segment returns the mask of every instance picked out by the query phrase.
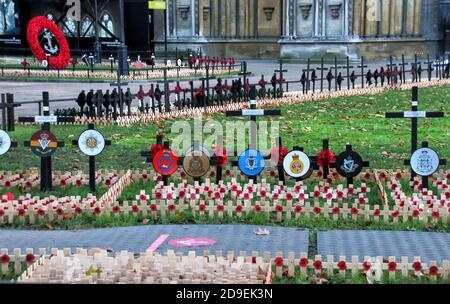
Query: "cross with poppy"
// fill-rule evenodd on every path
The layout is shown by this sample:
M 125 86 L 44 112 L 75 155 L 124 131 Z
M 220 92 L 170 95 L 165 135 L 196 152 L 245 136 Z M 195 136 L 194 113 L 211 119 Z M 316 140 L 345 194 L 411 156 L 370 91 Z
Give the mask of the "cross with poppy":
M 145 151 L 141 152 L 141 154 L 142 157 L 146 157 L 146 162 L 148 163 L 152 163 L 153 161 L 153 156 L 154 158 L 153 152 L 157 152 L 155 151 Z M 163 145 L 163 138 L 165 137 L 161 133 L 156 136 L 156 143 L 157 147 L 162 147 Z M 168 182 L 168 178 L 165 176 L 163 176 L 163 181 L 166 186 Z M 167 141 L 167 148 L 169 148 L 168 143 Z M 166 148 L 165 145 L 164 143 L 164 148 Z
M 222 146 L 223 140 L 223 136 L 219 135 L 217 138 L 217 145 L 214 150 L 214 156 L 211 157 L 211 163 L 215 165 L 216 169 L 216 184 L 219 184 L 222 179 L 223 168 L 228 162 L 227 157 L 227 153 L 226 149 Z
M 329 161 L 331 162 L 325 164 L 321 164 L 321 160 L 319 154 L 323 154 L 321 153 L 326 152 L 329 154 L 331 153 L 332 154 L 331 150 L 329 148 L 329 139 L 323 139 L 322 150 L 318 155 L 316 158 L 317 162 L 317 163 L 319 166 L 323 166 L 323 176 L 325 180 L 328 178 L 329 172 L 329 168 L 334 168 L 334 160 L 330 159 Z

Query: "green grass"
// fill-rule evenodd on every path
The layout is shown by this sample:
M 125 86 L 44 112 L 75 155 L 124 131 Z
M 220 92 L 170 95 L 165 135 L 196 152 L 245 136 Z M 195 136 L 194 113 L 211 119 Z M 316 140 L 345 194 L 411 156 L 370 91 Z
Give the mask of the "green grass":
M 15 198 L 17 198 L 25 193 L 29 193 L 33 196 L 38 196 L 42 198 L 52 196 L 60 197 L 65 196 L 79 196 L 83 198 L 87 197 L 88 194 L 91 194 L 97 197 L 99 197 L 105 193 L 108 189 L 104 186 L 97 186 L 94 194 L 88 186 L 77 187 L 75 186 L 68 186 L 63 188 L 56 186 L 54 186 L 52 191 L 45 192 L 41 192 L 38 184 L 37 188 L 33 188 L 25 191 L 20 189 L 11 187 L 12 188 L 5 188 L 0 191 L 0 193 L 6 193 L 8 192 L 13 194 Z
M 23 262 L 22 265 L 22 272 L 20 273 L 15 273 L 14 270 L 14 263 L 9 263 L 8 268 L 9 272 L 5 273 L 6 274 L 0 273 L 0 282 L 5 282 L 13 280 L 15 280 L 27 269 L 28 265 L 27 263 Z

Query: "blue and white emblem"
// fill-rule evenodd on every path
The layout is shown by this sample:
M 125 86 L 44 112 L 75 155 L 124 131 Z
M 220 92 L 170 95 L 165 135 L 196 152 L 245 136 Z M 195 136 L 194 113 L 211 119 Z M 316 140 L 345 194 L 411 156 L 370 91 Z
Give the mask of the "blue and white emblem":
M 239 156 L 238 165 L 242 173 L 243 173 L 248 176 L 254 176 L 258 175 L 264 170 L 265 164 L 264 157 L 259 151 L 255 150 L 246 150 Z

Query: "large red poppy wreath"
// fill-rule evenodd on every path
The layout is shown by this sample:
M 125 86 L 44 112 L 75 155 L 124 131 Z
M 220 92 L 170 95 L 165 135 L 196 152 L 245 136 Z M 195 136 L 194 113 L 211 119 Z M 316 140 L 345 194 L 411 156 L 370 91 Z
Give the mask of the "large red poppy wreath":
M 54 22 L 43 16 L 39 16 L 34 18 L 29 22 L 27 30 L 27 39 L 31 50 L 35 57 L 44 65 L 48 64 L 49 67 L 55 69 L 62 69 L 66 68 L 70 61 L 71 56 L 69 47 L 66 39 L 63 33 L 57 26 Z M 59 54 L 56 56 L 47 56 L 45 50 L 41 47 L 39 39 L 39 33 L 44 30 L 45 29 L 52 34 L 58 45 L 59 49 Z M 53 46 L 50 44 L 52 48 Z

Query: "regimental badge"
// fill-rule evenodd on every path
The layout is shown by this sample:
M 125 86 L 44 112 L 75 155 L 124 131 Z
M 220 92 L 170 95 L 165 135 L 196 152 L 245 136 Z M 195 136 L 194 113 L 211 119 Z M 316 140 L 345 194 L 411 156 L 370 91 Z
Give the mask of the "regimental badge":
M 80 149 L 85 155 L 90 156 L 96 156 L 103 152 L 103 151 L 105 147 L 105 141 L 104 137 L 99 131 L 95 130 L 87 130 L 81 134 L 78 141 L 78 145 Z
M 265 164 L 264 157 L 259 151 L 255 150 L 245 150 L 239 157 L 238 164 L 241 171 L 243 173 L 248 176 L 254 176 L 258 175 L 264 170 Z
M 178 157 L 169 149 L 164 149 L 162 150 L 161 150 L 157 153 L 156 154 L 153 159 L 153 164 L 155 171 L 164 176 L 169 176 L 176 172 L 178 168 Z
M 302 178 L 306 176 L 309 172 L 311 167 L 311 163 L 309 158 L 304 152 L 300 151 L 292 151 L 286 155 L 283 162 L 283 167 L 285 172 L 290 176 L 294 178 Z
M 0 131 L 0 155 L 2 155 L 8 152 L 11 146 L 11 139 L 9 135 L 5 131 L 1 130 Z
M 58 145 L 56 137 L 52 133 L 48 131 L 39 131 L 33 135 L 30 141 L 30 145 L 32 152 L 36 155 L 40 157 L 50 157 L 56 150 Z
M 420 176 L 430 176 L 438 170 L 439 166 L 439 157 L 437 153 L 433 150 L 429 148 L 420 148 L 414 152 L 411 158 L 411 167 L 414 172 Z
M 202 177 L 202 176 L 206 175 L 210 168 L 210 161 L 208 156 L 202 151 L 192 151 L 188 154 L 187 154 L 183 161 L 183 168 L 186 173 L 190 176 L 196 178 Z
M 359 154 L 352 150 L 346 150 L 340 154 L 336 157 L 335 166 L 337 172 L 342 176 L 346 178 L 354 178 L 362 172 L 363 168 L 363 162 L 362 158 Z

